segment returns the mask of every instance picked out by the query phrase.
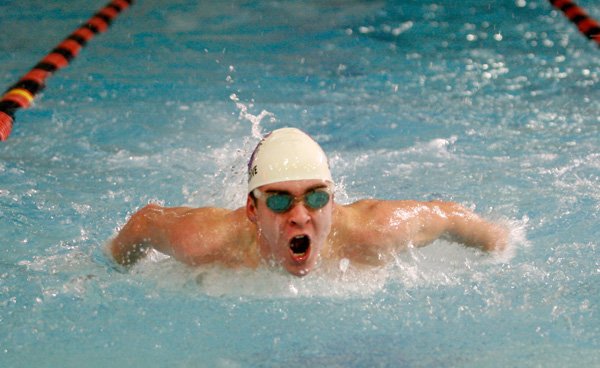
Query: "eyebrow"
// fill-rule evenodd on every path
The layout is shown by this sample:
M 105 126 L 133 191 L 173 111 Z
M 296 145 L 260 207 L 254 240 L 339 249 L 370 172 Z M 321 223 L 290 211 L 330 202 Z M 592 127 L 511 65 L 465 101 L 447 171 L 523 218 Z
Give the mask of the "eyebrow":
M 325 184 L 317 184 L 313 186 L 306 189 L 304 193 L 305 194 L 312 191 L 320 189 L 325 189 L 329 188 L 329 186 Z M 266 190 L 265 193 L 270 193 L 268 194 L 275 193 L 279 193 L 292 195 L 293 194 L 286 190 L 281 190 L 273 189 L 271 190 Z

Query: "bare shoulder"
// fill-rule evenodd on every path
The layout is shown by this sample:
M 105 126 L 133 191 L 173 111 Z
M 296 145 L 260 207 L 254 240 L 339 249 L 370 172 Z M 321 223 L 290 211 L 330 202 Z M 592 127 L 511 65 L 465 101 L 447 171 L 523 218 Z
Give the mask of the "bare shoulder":
M 382 254 L 392 249 L 401 249 L 409 244 L 420 245 L 428 243 L 446 229 L 448 222 L 447 214 L 460 208 L 453 203 L 437 201 L 424 202 L 413 200 L 387 200 L 365 199 L 346 205 L 336 205 L 333 222 L 334 235 L 331 242 L 339 254 L 356 259 L 366 259 L 370 263 L 377 257 L 381 258 Z
M 163 207 L 152 205 L 146 207 L 140 211 L 157 229 L 162 229 L 160 233 L 162 238 L 153 244 L 156 249 L 171 255 L 184 262 L 192 265 L 215 262 L 231 265 L 239 264 L 240 253 L 251 251 L 251 245 L 253 241 L 252 223 L 248 221 L 242 208 L 235 210 L 211 207 L 192 208 L 188 207 Z
M 430 201 L 404 200 L 383 200 L 369 199 L 367 200 L 361 200 L 343 207 L 345 211 L 352 213 L 354 218 L 373 223 L 383 222 L 386 225 L 395 224 L 399 221 L 419 221 L 433 217 L 438 218 L 446 218 L 449 216 L 457 215 L 466 216 L 473 213 L 459 204 L 454 202 L 434 200 Z
M 365 199 L 346 205 L 336 205 L 334 212 L 332 237 L 331 242 L 333 248 L 338 255 L 361 263 L 378 264 L 384 260 L 383 254 L 393 246 L 401 247 L 408 242 L 406 227 L 407 222 L 398 219 L 398 213 L 403 211 L 408 213 L 412 209 L 417 207 L 418 201 L 386 201 L 371 199 Z
M 397 249 L 410 244 L 417 246 L 427 245 L 441 236 L 448 236 L 452 239 L 465 245 L 476 247 L 489 251 L 502 249 L 506 247 L 508 231 L 502 226 L 486 220 L 470 210 L 455 202 L 442 201 L 429 201 L 425 202 L 410 200 L 391 201 L 381 200 L 363 200 L 344 206 L 337 207 L 333 224 L 344 237 L 338 236 L 346 244 L 373 247 L 377 249 L 386 249 L 390 247 Z
M 215 227 L 225 227 L 232 221 L 236 221 L 235 211 L 221 208 L 211 207 L 190 208 L 188 207 L 176 207 L 172 208 L 162 208 L 161 211 L 165 217 L 175 222 L 177 222 L 187 225 Z
M 440 202 L 436 201 L 430 202 L 422 202 L 414 200 L 388 200 L 364 199 L 347 205 L 339 206 L 340 218 L 345 218 L 346 222 L 361 224 L 368 223 L 374 225 L 378 224 L 383 225 L 389 225 L 390 218 L 399 218 L 406 220 L 417 216 L 426 211 L 430 211 L 442 207 L 444 211 L 451 204 L 447 202 Z
M 198 231 L 215 230 L 227 226 L 227 217 L 231 215 L 232 211 L 220 208 L 206 207 L 199 208 L 183 207 L 164 207 L 154 204 L 150 204 L 136 213 L 132 218 L 139 222 L 146 223 L 154 229 L 162 229 L 165 233 L 169 235 L 169 240 L 174 241 L 176 237 L 183 238 L 187 238 L 192 233 L 197 233 Z
M 211 239 L 212 243 L 225 245 L 232 242 L 241 237 L 243 238 L 245 233 L 249 231 L 248 225 L 251 224 L 247 219 L 242 209 L 233 210 L 211 207 L 203 207 L 201 208 L 174 208 L 165 210 L 173 212 L 168 216 L 170 221 L 173 221 L 174 230 L 173 235 L 193 240 L 204 240 Z
M 421 206 L 420 202 L 409 200 L 401 200 L 391 201 L 371 199 L 363 199 L 347 205 L 338 205 L 334 214 L 334 225 L 352 234 L 354 239 L 361 237 L 370 238 L 375 234 L 388 229 L 391 221 L 399 216 L 404 217 L 405 220 Z
M 385 211 L 394 210 L 400 208 L 406 209 L 416 207 L 425 203 L 414 200 L 391 200 L 369 199 L 363 199 L 341 207 L 352 210 L 357 210 L 364 213 L 365 211 L 370 213 L 380 211 Z

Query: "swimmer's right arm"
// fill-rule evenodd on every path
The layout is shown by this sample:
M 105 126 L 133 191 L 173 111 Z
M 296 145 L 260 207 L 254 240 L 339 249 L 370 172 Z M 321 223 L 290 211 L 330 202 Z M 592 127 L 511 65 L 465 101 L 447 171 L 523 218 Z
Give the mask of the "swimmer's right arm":
M 162 207 L 155 204 L 149 204 L 133 215 L 113 240 L 109 246 L 110 253 L 116 262 L 122 265 L 131 265 L 145 256 L 148 250 L 152 248 L 189 265 L 197 265 L 209 263 L 219 260 L 225 261 L 228 253 L 223 251 L 223 247 L 231 239 L 237 239 L 239 231 L 234 230 L 244 228 L 234 225 L 242 223 L 239 219 L 243 213 L 242 209 L 233 212 L 225 209 L 208 207 L 200 208 L 178 207 Z
M 155 204 L 149 204 L 134 214 L 109 245 L 109 250 L 114 260 L 121 265 L 132 265 L 145 256 L 149 247 L 156 247 L 165 248 L 164 244 L 166 243 L 163 235 L 162 226 L 157 226 L 157 219 L 161 213 L 161 207 Z
M 110 252 L 116 262 L 122 265 L 132 265 L 145 256 L 151 248 L 189 264 L 197 264 L 212 251 L 202 239 L 206 232 L 207 217 L 218 209 L 201 208 L 195 209 L 184 207 L 164 207 L 154 204 L 148 204 L 133 215 L 110 244 Z

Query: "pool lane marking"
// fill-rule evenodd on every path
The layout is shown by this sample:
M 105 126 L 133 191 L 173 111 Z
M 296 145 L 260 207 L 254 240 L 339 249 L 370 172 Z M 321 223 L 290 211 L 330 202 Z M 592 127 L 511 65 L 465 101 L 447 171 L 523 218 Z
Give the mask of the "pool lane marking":
M 77 56 L 81 50 L 95 35 L 106 31 L 116 16 L 133 4 L 133 0 L 113 0 L 102 8 L 59 44 L 27 73 L 20 78 L 18 82 L 11 86 L 0 98 L 0 141 L 5 141 L 10 135 L 14 122 L 14 115 L 18 109 L 29 107 L 37 94 L 43 90 L 45 86 L 46 79 L 58 70 L 67 66 L 73 58 Z
M 552 5 L 562 11 L 569 20 L 575 24 L 580 32 L 588 38 L 596 42 L 599 47 L 600 45 L 600 24 L 589 16 L 584 9 L 580 7 L 571 0 L 548 0 Z

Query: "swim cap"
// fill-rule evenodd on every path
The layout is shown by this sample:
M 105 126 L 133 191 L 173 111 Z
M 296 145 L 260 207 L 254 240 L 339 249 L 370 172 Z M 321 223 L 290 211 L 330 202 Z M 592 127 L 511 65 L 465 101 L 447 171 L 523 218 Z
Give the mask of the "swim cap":
M 258 187 L 268 184 L 292 180 L 303 180 L 318 179 L 333 182 L 330 172 L 326 155 L 318 144 L 307 134 L 296 128 L 281 128 L 273 131 L 259 142 L 250 159 L 248 166 L 248 193 Z

